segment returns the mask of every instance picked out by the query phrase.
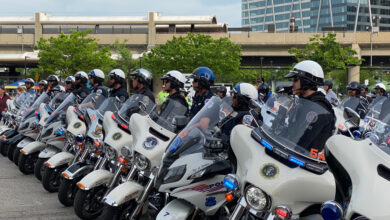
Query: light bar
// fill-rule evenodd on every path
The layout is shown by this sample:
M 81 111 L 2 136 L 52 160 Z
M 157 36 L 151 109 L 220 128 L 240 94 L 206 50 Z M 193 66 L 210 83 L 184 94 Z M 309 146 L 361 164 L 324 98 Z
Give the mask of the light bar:
M 273 146 L 263 139 L 260 141 L 261 145 L 262 145 L 268 149 L 271 150 L 273 149 Z
M 305 165 L 305 162 L 302 161 L 294 157 L 290 156 L 289 158 L 289 162 L 290 161 L 302 167 Z

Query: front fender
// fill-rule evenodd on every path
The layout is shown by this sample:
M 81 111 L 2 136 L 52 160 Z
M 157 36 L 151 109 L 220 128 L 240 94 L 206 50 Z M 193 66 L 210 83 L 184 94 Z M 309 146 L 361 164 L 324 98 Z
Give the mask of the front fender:
M 25 138 L 25 136 L 21 134 L 18 134 L 13 137 L 9 139 L 9 143 L 10 145 L 14 145 L 18 143 Z
M 26 146 L 28 144 L 32 142 L 34 142 L 34 140 L 28 137 L 25 138 L 17 144 L 17 148 L 22 148 Z
M 145 188 L 137 183 L 133 182 L 129 181 L 131 182 L 126 182 L 119 185 L 114 189 L 104 198 L 104 202 L 109 205 L 115 207 L 119 206 L 132 199 L 139 197 L 139 196 L 143 191 L 144 189 Z
M 51 157 L 51 158 L 44 164 L 50 168 L 53 168 L 61 166 L 65 164 L 70 164 L 74 158 L 74 155 L 68 152 L 60 152 Z
M 22 154 L 27 155 L 38 152 L 42 151 L 44 149 L 46 145 L 44 143 L 37 141 L 33 141 L 35 142 L 32 142 L 23 147 L 20 151 Z
M 168 220 L 166 219 L 172 220 L 176 220 L 187 219 L 194 210 L 194 207 L 190 204 L 182 200 L 175 199 L 167 204 L 159 213 L 156 218 L 158 220 L 163 220 L 161 219 Z
M 58 148 L 51 146 L 47 146 L 44 150 L 40 152 L 39 157 L 40 158 L 44 158 L 46 159 L 51 157 L 55 155 L 56 154 L 61 152 Z
M 68 167 L 62 174 L 63 177 L 67 179 L 72 180 L 88 173 L 92 171 L 94 167 L 94 165 L 91 165 L 84 162 L 77 162 Z
M 86 175 L 82 180 L 77 183 L 78 187 L 83 190 L 89 190 L 93 188 L 104 184 L 108 184 L 112 179 L 114 175 L 114 174 L 108 171 L 103 169 L 98 169 L 100 170 L 96 170 Z
M 3 125 L 5 126 L 1 126 L 0 129 L 0 134 L 3 135 L 3 133 L 11 129 L 10 127 Z

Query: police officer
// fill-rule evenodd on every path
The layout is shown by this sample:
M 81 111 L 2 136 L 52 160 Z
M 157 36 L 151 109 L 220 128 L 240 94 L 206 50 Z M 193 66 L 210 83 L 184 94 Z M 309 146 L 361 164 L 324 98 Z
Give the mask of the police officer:
M 329 102 L 330 103 L 334 106 L 338 106 L 339 102 L 337 96 L 332 89 L 333 87 L 333 82 L 330 80 L 326 80 L 324 81 L 324 85 L 323 87 L 326 93 L 326 98 Z
M 298 139 L 296 143 L 300 146 L 310 151 L 311 148 L 322 150 L 325 144 L 326 140 L 330 137 L 335 126 L 335 115 L 331 104 L 327 100 L 322 92 L 317 91 L 318 86 L 322 86 L 324 83 L 324 75 L 321 66 L 316 62 L 309 60 L 305 60 L 296 64 L 291 72 L 284 77 L 287 78 L 293 78 L 293 93 L 299 97 L 298 101 L 291 108 L 288 112 L 289 118 L 288 127 L 284 129 L 284 133 L 283 136 L 291 140 Z M 297 136 L 297 131 L 301 130 L 305 129 L 302 135 Z M 306 104 L 314 102 L 319 105 Z
M 226 98 L 227 89 L 224 85 L 222 85 L 218 87 L 217 90 L 217 94 L 222 100 L 225 96 Z
M 123 71 L 119 69 L 114 69 L 108 74 L 109 80 L 109 86 L 111 89 L 109 96 L 110 97 L 118 97 L 122 102 L 126 101 L 129 97 L 129 96 L 125 88 L 125 75 Z
M 187 108 L 188 111 L 188 104 L 186 100 L 180 93 L 180 89 L 183 89 L 186 81 L 186 79 L 181 72 L 174 70 L 167 72 L 161 79 L 163 81 L 164 87 L 163 86 L 164 90 L 165 91 L 169 93 L 169 97 L 168 95 L 167 100 L 171 99 L 177 101 Z M 160 111 L 163 112 L 168 105 L 169 101 L 165 101 L 161 106 Z
M 265 103 L 269 100 L 268 99 L 272 98 L 272 94 L 271 94 L 269 85 L 267 83 L 263 82 L 261 82 L 258 86 L 258 101 L 261 103 Z
M 193 78 L 193 89 L 195 90 L 195 94 L 193 98 L 193 104 L 191 108 L 189 116 L 192 118 L 196 115 L 205 104 L 214 94 L 210 91 L 210 86 L 214 84 L 214 73 L 207 67 L 197 67 L 193 72 L 189 77 L 189 78 Z
M 349 104 L 356 101 L 354 99 L 350 99 L 345 102 L 344 105 L 345 106 L 350 107 L 354 107 L 356 108 L 352 110 L 354 110 L 359 114 L 362 119 L 364 118 L 368 110 L 368 107 L 369 103 L 366 98 L 365 98 L 360 95 L 361 91 L 361 86 L 359 82 L 353 81 L 347 85 L 347 89 L 348 95 L 349 97 L 354 98 L 354 97 L 358 99 L 358 103 L 350 105 L 352 104 Z
M 88 80 L 88 74 L 83 71 L 79 71 L 74 75 L 75 79 L 75 90 L 72 92 L 79 98 L 78 102 L 81 102 L 89 95 L 90 91 L 87 86 Z
M 38 83 L 39 85 L 39 94 L 43 94 L 42 93 L 47 91 L 48 87 L 48 82 L 46 80 L 42 80 Z
M 65 80 L 66 87 L 65 88 L 66 92 L 69 93 L 73 91 L 74 89 L 75 80 L 74 76 L 68 76 Z
M 48 85 L 48 90 L 50 90 L 56 86 L 58 85 L 59 81 L 59 80 L 58 76 L 54 75 L 49 75 L 47 79 Z
M 386 89 L 385 85 L 382 83 L 377 83 L 374 89 L 375 89 L 376 97 L 385 96 L 387 96 Z
M 226 136 L 224 137 L 229 137 L 232 130 L 237 124 L 243 124 L 249 126 L 257 126 L 257 120 L 262 120 L 261 115 L 250 114 L 250 105 L 251 101 L 256 101 L 258 97 L 258 93 L 255 87 L 251 84 L 242 82 L 237 84 L 236 85 L 233 90 L 233 94 L 232 105 L 234 111 L 220 122 L 221 134 Z
M 94 69 L 90 71 L 88 75 L 89 77 L 89 82 L 93 87 L 93 91 L 91 92 L 103 95 L 104 97 L 108 97 L 108 89 L 107 87 L 102 85 L 105 79 L 105 75 L 103 71 L 99 69 Z
M 26 92 L 32 95 L 35 95 L 36 92 L 34 88 L 35 81 L 33 79 L 29 78 L 28 77 L 25 81 Z
M 140 94 L 149 97 L 149 99 L 155 102 L 155 98 L 153 93 L 150 89 L 150 88 L 152 81 L 152 76 L 151 72 L 145 69 L 141 68 L 142 69 L 138 69 L 131 73 L 132 78 L 133 76 L 132 83 L 132 88 L 137 92 L 135 93 Z
M 369 91 L 368 86 L 364 84 L 361 84 L 361 96 L 367 99 L 367 100 L 370 104 L 373 100 L 371 92 L 370 94 Z

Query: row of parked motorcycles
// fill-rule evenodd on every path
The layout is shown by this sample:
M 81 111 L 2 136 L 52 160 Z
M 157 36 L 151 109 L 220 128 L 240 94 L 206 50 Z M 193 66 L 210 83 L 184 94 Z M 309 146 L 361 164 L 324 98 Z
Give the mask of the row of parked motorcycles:
M 221 123 L 234 113 L 228 100 L 213 96 L 190 122 L 185 115 L 187 108 L 175 100 L 169 100 L 163 112 L 158 111 L 155 103 L 146 96 L 135 94 L 124 102 L 115 96 L 107 98 L 97 93 L 92 93 L 82 101 L 72 93 L 60 92 L 53 96 L 45 92 L 38 97 L 27 93 L 7 102 L 8 111 L 3 113 L 4 125 L 0 127 L 0 152 L 15 163 L 22 173 L 35 175 L 42 183 L 43 188 L 49 192 L 58 192 L 58 200 L 65 206 L 74 206 L 75 214 L 82 219 L 255 219 L 390 219 L 390 117 L 387 97 L 376 101 L 362 120 L 354 110 L 359 101 L 352 98 L 342 103 L 335 111 L 337 119 L 335 133 L 327 142 L 323 150 L 304 148 L 302 138 L 312 129 L 311 124 L 329 114 L 317 104 L 309 101 L 299 100 L 300 107 L 307 108 L 318 114 L 307 114 L 299 129 L 288 129 L 290 110 L 298 103 L 296 98 L 279 95 L 262 105 L 256 102 L 252 103 L 250 114 L 261 114 L 263 119 L 256 127 L 236 125 L 228 138 L 221 135 Z

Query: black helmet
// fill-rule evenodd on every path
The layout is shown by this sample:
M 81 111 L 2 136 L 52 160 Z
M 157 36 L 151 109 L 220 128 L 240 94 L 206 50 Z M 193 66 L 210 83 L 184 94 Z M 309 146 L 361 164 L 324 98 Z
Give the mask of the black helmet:
M 361 91 L 361 86 L 359 82 L 354 81 L 350 82 L 347 86 L 347 90 L 354 90 L 356 91 L 356 95 L 359 95 Z
M 259 84 L 258 87 L 258 93 L 268 94 L 270 89 L 269 85 L 266 83 L 263 82 Z
M 333 82 L 330 80 L 326 80 L 323 82 L 325 83 L 323 84 L 328 86 L 328 89 L 332 89 L 333 85 Z
M 275 92 L 277 93 L 281 93 L 285 92 L 285 88 L 282 86 L 278 86 L 275 88 Z
M 361 84 L 361 90 L 365 90 L 368 91 L 368 86 L 364 84 Z
M 145 85 L 150 86 L 151 86 L 152 80 L 152 76 L 151 72 L 145 69 L 141 68 L 132 72 L 130 75 L 134 77 L 138 78 L 138 82 Z
M 227 90 L 227 89 L 224 85 L 220 85 L 217 89 L 217 92 L 220 92 L 224 95 L 222 96 L 226 96 Z
M 59 80 L 58 76 L 54 75 L 50 75 L 47 79 L 48 82 L 53 82 L 52 87 L 54 87 L 58 85 Z

